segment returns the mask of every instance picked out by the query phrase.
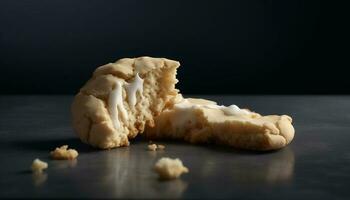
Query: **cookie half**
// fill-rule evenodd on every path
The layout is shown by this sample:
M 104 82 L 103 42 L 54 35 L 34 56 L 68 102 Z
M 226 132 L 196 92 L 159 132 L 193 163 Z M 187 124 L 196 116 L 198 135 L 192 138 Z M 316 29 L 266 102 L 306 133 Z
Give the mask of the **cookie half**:
M 83 142 L 87 143 L 99 148 L 105 149 L 129 145 L 129 139 L 136 137 L 136 135 L 143 132 L 146 125 L 150 127 L 154 126 L 154 117 L 160 114 L 167 106 L 171 106 L 178 93 L 174 86 L 178 81 L 176 78 L 176 69 L 180 66 L 179 62 L 163 58 L 141 57 L 137 58 L 126 58 L 101 66 L 95 70 L 91 79 L 83 86 L 75 97 L 71 106 L 73 126 L 75 131 Z
M 261 116 L 260 114 L 244 109 L 240 109 L 237 105 L 225 106 L 220 106 L 215 102 L 203 99 L 181 98 L 173 107 L 165 109 L 160 115 L 155 118 L 155 126 L 146 127 L 145 136 L 152 140 L 168 138 L 173 139 L 184 140 L 193 143 L 214 143 L 226 145 L 241 149 L 256 150 L 270 150 L 279 149 L 285 146 L 291 142 L 294 136 L 294 129 L 292 125 L 292 118 L 286 115 L 275 115 Z

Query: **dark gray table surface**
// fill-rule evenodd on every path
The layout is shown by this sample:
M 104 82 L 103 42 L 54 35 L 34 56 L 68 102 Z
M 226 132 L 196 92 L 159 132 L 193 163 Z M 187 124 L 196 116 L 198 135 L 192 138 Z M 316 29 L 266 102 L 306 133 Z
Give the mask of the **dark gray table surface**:
M 166 141 L 156 142 L 167 145 L 165 151 L 151 152 L 147 151 L 147 141 L 139 137 L 127 147 L 103 151 L 91 148 L 77 139 L 70 125 L 70 104 L 73 96 L 0 96 L 0 198 L 9 197 L 37 197 L 46 198 L 50 197 L 105 198 L 235 198 L 259 199 L 263 198 L 274 199 L 350 199 L 350 96 L 205 96 L 222 104 L 236 104 L 242 107 L 246 107 L 263 114 L 288 114 L 293 117 L 296 134 L 292 143 L 282 150 L 262 153 L 236 150 L 212 145 L 191 145 L 186 143 Z M 159 181 L 156 175 L 151 169 L 158 158 L 163 157 L 180 158 L 191 172 L 173 181 Z M 77 161 L 54 161 L 49 159 L 49 151 L 65 143 L 80 151 Z M 31 174 L 28 170 L 34 157 L 48 162 L 49 168 L 40 176 Z

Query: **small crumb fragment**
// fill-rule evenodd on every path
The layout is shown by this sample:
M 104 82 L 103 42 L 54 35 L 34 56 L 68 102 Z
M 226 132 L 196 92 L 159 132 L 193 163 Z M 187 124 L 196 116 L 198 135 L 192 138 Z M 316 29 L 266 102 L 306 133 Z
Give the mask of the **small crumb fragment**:
M 164 150 L 165 148 L 165 146 L 164 145 L 150 144 L 149 146 L 148 144 L 148 149 L 149 151 Z
M 47 163 L 40 160 L 41 159 L 36 158 L 33 162 L 31 166 L 31 170 L 35 173 L 41 173 L 44 169 L 48 168 L 48 164 Z
M 58 148 L 58 147 L 53 151 L 50 152 L 52 158 L 56 160 L 72 160 L 76 158 L 79 154 L 78 153 L 75 149 L 68 149 L 68 145 L 64 145 L 62 146 Z
M 181 160 L 177 158 L 176 159 L 166 158 L 168 157 L 164 157 L 160 159 L 159 159 L 156 164 L 155 163 L 154 169 L 159 175 L 160 179 L 163 179 L 168 180 L 177 178 L 183 173 L 188 173 L 189 171 L 187 167 L 183 166 L 183 164 Z
M 152 151 L 156 151 L 157 147 L 157 145 L 155 144 L 150 144 L 152 145 L 148 145 L 148 150 Z

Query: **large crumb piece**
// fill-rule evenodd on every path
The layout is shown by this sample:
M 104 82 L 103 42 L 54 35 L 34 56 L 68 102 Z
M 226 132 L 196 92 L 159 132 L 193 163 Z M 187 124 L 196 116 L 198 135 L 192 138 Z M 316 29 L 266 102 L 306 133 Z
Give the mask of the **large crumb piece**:
M 157 162 L 154 167 L 154 169 L 159 175 L 160 179 L 163 179 L 168 180 L 177 178 L 183 173 L 188 173 L 189 171 L 187 167 L 183 166 L 183 164 L 181 160 L 177 158 L 176 159 L 166 158 L 168 157 L 164 157 L 157 161 Z
M 75 149 L 68 149 L 68 145 L 64 145 L 60 147 L 55 149 L 55 150 L 50 152 L 52 158 L 56 160 L 72 160 L 76 158 L 79 154 L 78 153 Z
M 48 168 L 48 164 L 47 163 L 40 160 L 41 159 L 36 158 L 33 162 L 31 166 L 31 170 L 35 173 L 41 173 L 44 169 Z
M 156 151 L 157 147 L 157 145 L 155 144 L 152 144 L 148 145 L 148 150 L 152 151 Z

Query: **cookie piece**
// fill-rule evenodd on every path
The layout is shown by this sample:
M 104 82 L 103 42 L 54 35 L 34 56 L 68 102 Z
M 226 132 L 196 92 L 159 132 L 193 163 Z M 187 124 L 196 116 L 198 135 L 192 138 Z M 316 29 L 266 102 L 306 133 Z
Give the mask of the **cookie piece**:
M 107 64 L 96 69 L 91 79 L 81 88 L 79 93 L 75 97 L 71 108 L 72 112 L 73 126 L 75 131 L 83 142 L 87 143 L 99 148 L 106 149 L 129 145 L 129 139 L 133 138 L 144 131 L 145 125 L 152 127 L 154 124 L 154 117 L 160 114 L 165 107 L 171 106 L 178 92 L 174 85 L 178 82 L 176 78 L 176 69 L 180 66 L 179 62 L 163 58 L 140 57 L 138 58 L 125 58 L 112 63 Z
M 51 157 L 56 160 L 72 160 L 76 158 L 79 154 L 78 153 L 75 149 L 68 149 L 68 145 L 64 145 L 62 146 L 58 148 L 58 147 L 53 151 L 50 152 Z
M 182 98 L 172 108 L 168 108 L 155 118 L 155 127 L 146 127 L 145 136 L 149 139 L 161 139 L 165 138 L 178 139 L 183 139 L 191 143 L 216 143 L 231 146 L 236 148 L 254 150 L 270 150 L 279 149 L 285 146 L 291 142 L 294 136 L 294 129 L 292 125 L 292 118 L 286 115 L 274 115 L 262 116 L 259 114 L 245 109 L 241 109 L 235 105 L 227 106 L 219 106 L 215 102 L 203 99 L 194 99 L 190 98 L 186 99 Z
M 48 164 L 46 162 L 39 160 L 41 159 L 35 158 L 37 159 L 33 160 L 33 162 L 31 166 L 31 169 L 33 173 L 41 173 L 43 170 L 48 168 Z
M 159 178 L 161 179 L 168 180 L 178 178 L 181 174 L 190 172 L 189 171 L 188 168 L 184 166 L 181 160 L 177 158 L 176 159 L 166 158 L 168 157 L 164 157 L 160 159 L 159 159 L 156 164 L 155 163 L 154 170 L 159 174 Z

